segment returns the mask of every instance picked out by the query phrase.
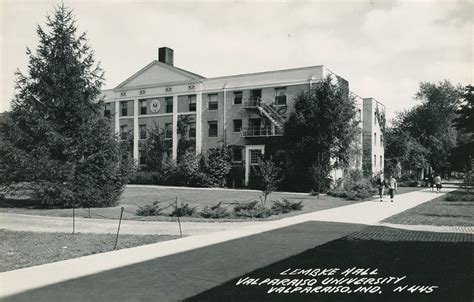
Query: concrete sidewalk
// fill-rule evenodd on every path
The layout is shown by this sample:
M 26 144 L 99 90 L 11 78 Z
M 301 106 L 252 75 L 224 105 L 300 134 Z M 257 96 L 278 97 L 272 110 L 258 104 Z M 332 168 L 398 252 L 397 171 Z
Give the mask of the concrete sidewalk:
M 207 252 L 200 253 L 200 258 L 193 259 L 191 264 L 196 271 L 206 269 L 201 264 L 210 260 L 205 257 L 212 253 L 217 244 L 227 242 L 229 251 L 238 246 L 242 249 L 242 242 L 246 242 L 243 248 L 251 249 L 253 245 L 258 245 L 266 236 L 250 237 L 260 239 L 251 241 L 246 237 L 274 230 L 276 234 L 283 228 L 314 221 L 337 222 L 345 225 L 340 232 L 331 233 L 331 227 L 323 227 L 329 235 L 322 234 L 324 240 L 316 242 L 306 238 L 313 246 L 342 237 L 351 232 L 357 230 L 356 225 L 373 225 L 386 218 L 411 208 L 442 195 L 442 194 L 434 194 L 428 190 L 423 190 L 396 196 L 395 202 L 380 202 L 376 200 L 353 204 L 346 206 L 295 216 L 275 221 L 260 222 L 252 225 L 211 234 L 193 236 L 149 245 L 89 256 L 7 272 L 0 274 L 1 297 L 13 295 L 24 291 L 95 274 L 167 256 L 175 255 L 179 258 L 179 254 L 201 248 Z M 312 237 L 318 237 L 321 231 L 308 225 Z M 279 245 L 284 249 L 291 249 L 294 245 L 289 241 Z M 252 263 L 251 267 L 245 266 L 248 271 L 262 266 L 261 262 Z M 307 247 L 303 244 L 295 245 L 295 252 L 302 251 Z M 228 279 L 241 275 L 240 271 L 225 275 Z M 223 270 L 230 260 L 226 258 L 220 265 Z M 254 253 L 269 253 L 264 250 L 255 250 Z M 443 194 L 451 191 L 447 188 Z M 294 231 L 293 236 L 298 235 Z M 208 288 L 204 286 L 200 290 Z M 287 235 L 288 240 L 292 237 Z M 245 241 L 236 240 L 240 238 Z
M 2 228 L 13 231 L 50 232 L 61 232 L 68 233 L 72 232 L 72 217 L 56 217 L 33 215 L 6 213 L 0 213 L 0 229 Z M 180 235 L 178 222 L 162 221 L 140 221 L 122 220 L 120 230 L 120 234 L 140 235 Z M 228 230 L 238 227 L 254 225 L 260 223 L 259 221 L 239 222 L 181 222 L 181 227 L 184 235 L 199 235 Z M 87 233 L 116 234 L 119 220 L 86 218 L 78 217 L 75 220 L 75 228 L 77 233 Z

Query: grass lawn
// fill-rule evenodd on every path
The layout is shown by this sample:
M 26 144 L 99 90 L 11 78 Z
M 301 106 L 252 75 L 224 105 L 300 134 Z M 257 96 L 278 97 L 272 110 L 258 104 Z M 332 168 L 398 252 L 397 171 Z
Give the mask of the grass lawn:
M 443 196 L 438 197 L 430 201 L 386 219 L 383 222 L 398 224 L 419 225 L 437 225 L 460 226 L 474 226 L 474 192 L 470 192 L 469 194 L 464 194 L 464 192 L 456 191 Z M 453 201 L 445 200 L 446 198 Z M 467 200 L 471 198 L 471 202 Z
M 47 233 L 25 232 L 9 231 L 0 228 L 0 253 L 2 256 L 0 259 L 0 272 L 6 271 L 64 260 L 94 254 L 101 253 L 113 250 L 115 239 L 115 235 L 111 234 L 91 234 Z M 178 238 L 177 236 L 161 235 L 120 235 L 116 249 L 120 249 L 149 244 Z
M 95 218 L 106 218 L 117 219 L 120 215 L 120 206 L 125 208 L 123 219 L 170 221 L 176 219 L 165 216 L 155 216 L 143 217 L 135 215 L 136 210 L 141 206 L 152 204 L 155 200 L 164 201 L 162 205 L 167 205 L 173 202 L 178 196 L 178 203 L 189 203 L 190 207 L 195 207 L 199 210 L 206 206 L 213 206 L 222 200 L 227 208 L 233 208 L 233 203 L 258 200 L 261 193 L 257 191 L 213 190 L 198 190 L 190 189 L 127 187 L 124 192 L 119 202 L 119 206 L 108 208 L 92 208 L 90 212 L 90 217 Z M 285 217 L 342 206 L 355 203 L 360 201 L 343 200 L 339 198 L 323 195 L 319 200 L 317 196 L 311 196 L 308 194 L 295 194 L 289 193 L 275 192 L 268 196 L 268 205 L 273 200 L 280 200 L 285 198 L 291 201 L 302 201 L 304 206 L 302 211 L 297 211 L 286 214 L 271 216 L 266 219 L 268 220 L 279 219 Z M 13 208 L 0 204 L 0 212 L 18 213 L 23 214 L 67 217 L 72 217 L 72 209 L 36 209 L 25 207 L 17 207 Z M 89 209 L 76 209 L 75 214 L 79 217 L 89 217 Z M 189 221 L 213 221 L 213 219 L 206 219 L 198 217 L 183 217 L 182 220 Z M 218 219 L 218 221 L 237 221 L 246 219 Z M 9 201 L 10 205 L 14 202 Z

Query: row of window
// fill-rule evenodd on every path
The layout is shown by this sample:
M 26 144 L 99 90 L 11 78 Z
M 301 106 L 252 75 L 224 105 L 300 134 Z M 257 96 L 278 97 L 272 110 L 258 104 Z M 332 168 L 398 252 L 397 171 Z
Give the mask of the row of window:
M 208 121 L 208 137 L 218 137 L 218 121 Z M 233 132 L 242 132 L 242 119 L 233 119 Z M 196 123 L 190 123 L 187 131 L 189 138 L 196 138 Z M 139 139 L 147 139 L 147 129 L 145 124 L 141 124 L 139 127 Z M 261 127 L 261 118 L 252 118 L 248 120 L 249 127 Z M 172 138 L 172 123 L 166 123 L 164 128 L 165 130 L 165 138 L 169 139 Z M 129 131 L 127 125 L 121 125 L 120 128 L 121 137 L 124 139 L 128 136 Z
M 377 144 L 377 135 L 374 131 L 374 146 L 378 145 Z M 383 146 L 383 137 L 384 136 L 380 135 L 380 146 Z
M 196 124 L 194 123 L 189 123 L 187 128 L 186 131 L 188 137 L 191 138 L 195 138 L 196 136 Z M 172 123 L 166 123 L 164 129 L 165 139 L 171 139 L 172 137 Z M 146 139 L 147 137 L 147 128 L 145 124 L 141 124 L 140 126 L 139 124 L 139 139 Z M 131 130 L 129 130 L 127 125 L 123 125 L 121 126 L 120 127 L 120 135 L 122 139 L 127 139 L 128 135 Z
M 243 152 L 244 148 L 241 146 L 232 146 L 232 162 L 239 162 L 239 163 L 243 162 Z M 250 150 L 250 164 L 253 165 L 258 164 L 258 160 L 261 156 L 262 154 L 261 150 Z M 139 151 L 139 164 L 141 165 L 145 165 L 146 163 L 145 153 L 141 151 Z M 168 156 L 172 155 L 171 154 L 171 150 L 167 150 Z
M 377 167 L 377 155 L 373 155 L 373 167 Z M 383 163 L 383 158 L 381 154 L 380 157 L 380 168 L 384 168 L 382 167 Z
M 286 105 L 287 101 L 286 88 L 282 87 L 280 88 L 275 88 L 275 105 Z M 218 105 L 218 96 L 217 92 L 212 94 L 208 94 L 208 110 L 217 110 L 219 106 Z M 196 112 L 196 95 L 187 95 L 188 109 L 189 112 Z M 173 113 L 173 97 L 164 97 L 165 107 L 165 113 Z M 243 91 L 233 91 L 233 104 L 237 105 L 242 104 L 243 100 Z M 129 116 L 128 107 L 128 101 L 120 101 L 120 116 Z M 140 115 L 144 115 L 148 114 L 148 110 L 147 103 L 148 100 L 144 99 L 145 100 L 140 100 Z M 255 89 L 250 92 L 252 98 L 261 98 L 261 89 Z M 111 112 L 111 103 L 105 103 L 105 115 L 109 116 Z

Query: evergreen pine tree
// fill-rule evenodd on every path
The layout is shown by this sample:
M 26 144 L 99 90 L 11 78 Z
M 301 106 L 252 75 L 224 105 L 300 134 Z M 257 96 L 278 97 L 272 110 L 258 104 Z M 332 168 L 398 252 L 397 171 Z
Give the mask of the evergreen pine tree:
M 98 207 L 114 205 L 120 196 L 126 182 L 133 167 L 133 163 L 128 156 L 123 156 L 118 138 L 113 133 L 109 119 L 103 115 L 104 103 L 100 100 L 103 72 L 93 57 L 94 53 L 88 45 L 85 33 L 77 37 L 77 26 L 72 11 L 62 5 L 56 8 L 52 16 L 47 16 L 47 32 L 38 25 L 39 44 L 35 54 L 27 49 L 29 58 L 28 75 L 17 71 L 16 89 L 12 105 L 11 119 L 2 126 L 5 144 L 0 164 L 4 167 L 3 183 L 9 185 L 16 183 L 30 183 L 34 197 L 44 206 L 57 207 L 82 206 Z

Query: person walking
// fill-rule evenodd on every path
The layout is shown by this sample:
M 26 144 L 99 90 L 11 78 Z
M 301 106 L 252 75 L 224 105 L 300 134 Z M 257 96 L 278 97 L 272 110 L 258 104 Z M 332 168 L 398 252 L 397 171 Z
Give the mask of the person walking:
M 378 189 L 378 191 L 380 198 L 380 202 L 382 202 L 383 189 L 387 186 L 385 181 L 383 177 L 383 174 L 380 174 L 378 178 L 377 177 L 376 185 Z
M 389 192 L 391 200 L 391 202 L 393 202 L 394 196 L 394 192 L 397 191 L 397 183 L 396 179 L 391 175 L 388 184 Z
M 439 193 L 440 193 L 442 186 L 442 182 L 441 178 L 439 174 L 437 174 L 435 178 L 434 177 L 433 181 L 436 186 L 436 192 Z
M 434 178 L 433 174 L 430 174 L 429 177 L 429 184 L 432 192 L 433 190 L 434 192 Z

